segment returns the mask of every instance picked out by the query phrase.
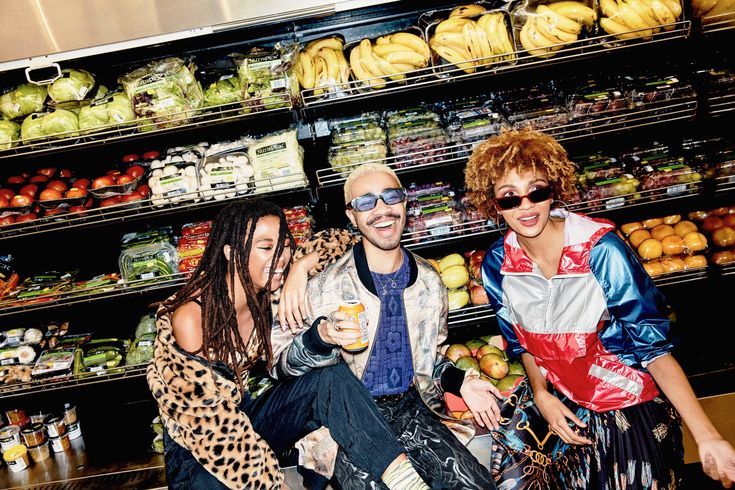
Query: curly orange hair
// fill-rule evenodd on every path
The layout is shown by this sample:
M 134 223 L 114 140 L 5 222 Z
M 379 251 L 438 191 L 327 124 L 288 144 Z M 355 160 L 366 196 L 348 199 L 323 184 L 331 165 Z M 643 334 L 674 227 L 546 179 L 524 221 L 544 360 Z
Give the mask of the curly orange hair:
M 495 216 L 496 212 L 492 200 L 494 184 L 503 178 L 512 170 L 522 173 L 528 171 L 545 175 L 555 188 L 558 197 L 572 192 L 574 188 L 575 168 L 566 151 L 555 139 L 544 133 L 525 129 L 516 131 L 507 131 L 489 138 L 476 147 L 469 160 L 465 172 L 465 181 L 467 189 L 467 195 L 471 203 L 487 216 Z

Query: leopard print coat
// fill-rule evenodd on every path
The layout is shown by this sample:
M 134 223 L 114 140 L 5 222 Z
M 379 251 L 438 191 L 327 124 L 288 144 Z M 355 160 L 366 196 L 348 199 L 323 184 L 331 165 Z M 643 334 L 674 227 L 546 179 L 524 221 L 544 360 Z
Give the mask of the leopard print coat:
M 228 488 L 235 489 L 262 489 L 281 488 L 283 477 L 276 456 L 265 441 L 255 432 L 247 415 L 238 409 L 241 398 L 240 385 L 218 374 L 206 364 L 186 355 L 175 346 L 170 315 L 164 314 L 159 317 L 153 359 L 147 370 L 147 381 L 158 406 L 162 421 L 169 435 L 176 443 L 189 450 L 199 463 Z M 256 343 L 250 343 L 257 351 Z

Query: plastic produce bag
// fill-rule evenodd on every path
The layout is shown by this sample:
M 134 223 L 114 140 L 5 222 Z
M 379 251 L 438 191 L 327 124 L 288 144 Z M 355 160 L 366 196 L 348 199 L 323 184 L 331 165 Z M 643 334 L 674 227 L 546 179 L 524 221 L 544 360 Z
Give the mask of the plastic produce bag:
M 79 128 L 85 132 L 89 132 L 95 128 L 118 124 L 126 123 L 136 119 L 130 101 L 126 94 L 121 92 L 109 94 L 104 97 L 94 101 L 91 105 L 81 108 L 79 114 Z
M 290 107 L 293 99 L 298 92 L 298 81 L 292 72 L 292 60 L 295 54 L 293 47 L 279 49 L 267 50 L 260 48 L 255 48 L 246 55 L 236 55 L 235 61 L 244 97 L 243 103 L 246 113 Z
M 149 314 L 141 317 L 135 331 L 135 335 L 136 339 L 146 334 L 156 333 L 156 319 L 154 314 Z
M 35 113 L 28 116 L 23 122 L 21 126 L 21 137 L 24 143 L 35 138 L 54 137 L 62 138 L 73 137 L 78 135 L 79 124 L 77 115 L 71 111 L 63 109 L 58 109 L 52 112 L 40 113 Z
M 33 84 L 25 83 L 5 92 L 0 95 L 0 115 L 7 119 L 14 119 L 24 117 L 42 110 L 47 96 L 47 90 L 44 86 L 40 86 Z
M 0 120 L 0 150 L 8 149 L 17 144 L 16 141 L 20 139 L 20 126 L 12 121 Z
M 291 129 L 273 133 L 258 140 L 248 148 L 248 154 L 254 173 L 256 192 L 266 192 L 301 186 L 307 183 L 303 167 L 303 151 L 298 142 L 296 129 Z
M 56 103 L 83 100 L 92 90 L 95 84 L 95 79 L 90 73 L 84 70 L 64 69 L 61 77 L 54 81 L 48 88 L 48 94 Z
M 190 68 L 179 58 L 167 58 L 162 60 L 157 60 L 122 76 L 119 80 L 132 103 L 133 110 L 138 118 L 151 118 L 150 122 L 144 122 L 141 126 L 142 131 L 173 127 L 188 123 L 190 118 L 194 116 L 203 103 L 203 94 L 200 86 Z

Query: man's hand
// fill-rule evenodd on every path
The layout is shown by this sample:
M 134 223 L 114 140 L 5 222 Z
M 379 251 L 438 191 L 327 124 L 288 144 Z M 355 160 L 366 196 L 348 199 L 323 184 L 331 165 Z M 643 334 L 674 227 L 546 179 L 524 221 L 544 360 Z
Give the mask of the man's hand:
M 460 390 L 461 396 L 471 412 L 477 424 L 483 427 L 495 430 L 499 429 L 500 411 L 496 398 L 501 399 L 503 398 L 499 391 L 491 382 L 482 379 L 477 376 L 469 375 L 464 381 Z
M 330 316 L 330 320 L 322 320 L 317 327 L 319 335 L 325 343 L 336 345 L 343 347 L 359 341 L 361 337 L 360 325 L 355 320 L 352 316 L 340 311 L 335 311 Z

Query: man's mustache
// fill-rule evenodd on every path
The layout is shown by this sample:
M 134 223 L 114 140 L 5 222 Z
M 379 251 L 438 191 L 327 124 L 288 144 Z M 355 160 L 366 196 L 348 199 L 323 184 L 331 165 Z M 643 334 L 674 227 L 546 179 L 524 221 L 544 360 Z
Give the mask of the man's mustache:
M 368 221 L 367 220 L 367 225 L 371 226 L 382 219 L 387 218 L 392 218 L 398 220 L 402 219 L 400 215 L 395 213 L 390 212 L 385 214 L 384 214 L 373 218 Z

